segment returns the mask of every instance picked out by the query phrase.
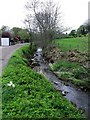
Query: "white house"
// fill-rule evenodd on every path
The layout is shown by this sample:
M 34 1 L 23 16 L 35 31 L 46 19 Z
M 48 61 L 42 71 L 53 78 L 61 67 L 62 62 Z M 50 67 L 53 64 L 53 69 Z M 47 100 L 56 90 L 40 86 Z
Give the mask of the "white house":
M 9 46 L 10 45 L 10 41 L 9 38 L 1 38 L 0 41 L 0 45 L 3 46 Z
M 0 39 L 0 46 L 9 46 L 10 44 L 10 36 L 9 32 L 3 32 Z

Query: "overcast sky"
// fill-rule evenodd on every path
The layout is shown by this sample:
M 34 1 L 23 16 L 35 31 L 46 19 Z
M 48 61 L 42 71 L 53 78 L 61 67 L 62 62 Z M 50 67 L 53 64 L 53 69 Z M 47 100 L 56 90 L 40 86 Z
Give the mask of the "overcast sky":
M 53 0 L 55 1 L 59 1 L 60 5 L 61 3 L 62 14 L 63 12 L 63 17 L 64 21 L 63 22 L 65 26 L 74 28 L 75 29 L 76 29 L 88 19 L 88 3 L 90 0 Z M 24 27 L 23 21 L 25 17 L 25 7 L 24 7 L 28 0 L 0 0 L 0 29 L 2 25 L 8 26 L 12 28 L 13 27 Z

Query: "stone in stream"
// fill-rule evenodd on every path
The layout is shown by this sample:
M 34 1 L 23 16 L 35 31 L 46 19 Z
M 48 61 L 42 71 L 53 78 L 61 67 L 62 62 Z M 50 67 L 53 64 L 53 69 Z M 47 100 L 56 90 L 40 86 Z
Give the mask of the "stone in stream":
M 53 58 L 52 60 L 51 58 L 49 62 L 53 64 L 54 62 Z
M 38 52 L 42 52 L 42 48 L 38 48 L 37 51 Z
M 34 60 L 34 58 L 33 58 L 29 61 L 33 62 Z
M 62 91 L 62 95 L 65 96 L 70 92 L 67 91 Z
M 64 82 L 65 87 L 66 86 L 70 86 L 69 83 Z
M 54 84 L 58 85 L 58 82 L 54 81 Z
M 49 70 L 47 66 L 46 68 L 42 69 L 46 72 Z
M 36 56 L 38 56 L 37 52 L 35 55 Z
M 32 62 L 31 66 L 35 67 L 36 66 L 40 66 L 38 62 L 34 61 L 35 62 Z

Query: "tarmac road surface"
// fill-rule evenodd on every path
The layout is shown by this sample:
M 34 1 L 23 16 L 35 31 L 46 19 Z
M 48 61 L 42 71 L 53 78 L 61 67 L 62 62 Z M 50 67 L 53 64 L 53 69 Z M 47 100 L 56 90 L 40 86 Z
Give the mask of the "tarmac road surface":
M 26 44 L 28 43 L 24 43 L 22 44 L 18 44 L 10 46 L 0 46 L 0 77 L 2 75 L 2 71 L 4 67 L 5 67 L 8 62 L 8 61 L 14 52 L 21 47 Z

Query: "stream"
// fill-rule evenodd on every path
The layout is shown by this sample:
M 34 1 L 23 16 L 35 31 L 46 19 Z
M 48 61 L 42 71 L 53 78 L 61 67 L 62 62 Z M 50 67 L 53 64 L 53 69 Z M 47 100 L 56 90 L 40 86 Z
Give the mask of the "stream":
M 40 48 L 39 47 L 34 55 L 33 59 L 31 60 L 33 61 L 32 64 L 33 66 L 34 64 L 33 70 L 44 75 L 54 86 L 57 90 L 61 92 L 65 98 L 72 102 L 73 104 L 77 106 L 78 109 L 82 109 L 86 114 L 87 116 L 88 114 L 88 100 L 89 102 L 88 97 L 88 93 L 84 92 L 81 90 L 72 85 L 67 85 L 67 83 L 61 80 L 51 71 L 49 67 L 45 62 L 43 58 L 42 49 Z

